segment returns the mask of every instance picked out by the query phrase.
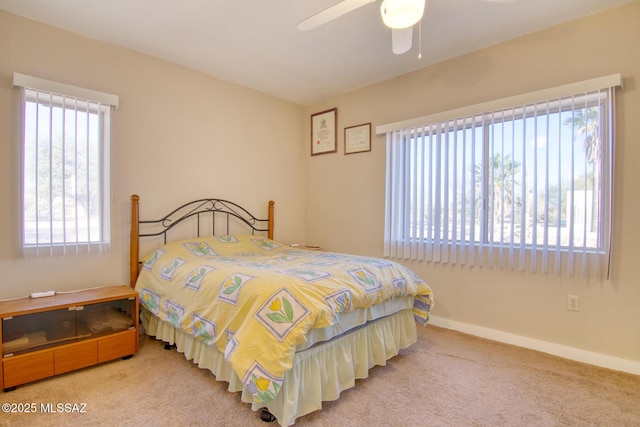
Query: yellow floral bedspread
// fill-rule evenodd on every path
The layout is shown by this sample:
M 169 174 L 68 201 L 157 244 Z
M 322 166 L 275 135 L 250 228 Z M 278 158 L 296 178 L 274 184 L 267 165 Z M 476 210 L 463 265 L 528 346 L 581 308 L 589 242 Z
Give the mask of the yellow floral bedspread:
M 356 308 L 367 307 L 395 297 L 410 295 L 415 296 L 414 315 L 418 322 L 426 325 L 433 302 L 431 288 L 413 272 L 397 263 L 382 259 L 295 249 L 260 236 L 237 235 L 233 236 L 215 236 L 172 242 L 157 250 L 146 259 L 136 285 L 142 305 L 156 316 L 222 352 L 232 368 L 258 401 L 265 402 L 273 400 L 279 391 L 285 372 L 291 368 L 296 346 L 306 341 L 305 333 L 312 328 L 323 328 L 338 322 L 341 314 Z

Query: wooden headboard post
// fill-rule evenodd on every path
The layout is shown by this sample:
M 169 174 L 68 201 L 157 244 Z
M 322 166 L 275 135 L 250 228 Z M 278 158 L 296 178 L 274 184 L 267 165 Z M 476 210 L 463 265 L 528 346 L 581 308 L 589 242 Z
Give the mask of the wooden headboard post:
M 274 231 L 274 206 L 275 202 L 271 200 L 270 202 L 269 200 L 268 211 L 268 238 L 272 240 L 273 239 Z
M 130 252 L 130 285 L 133 289 L 135 286 L 139 272 L 139 196 L 135 194 L 131 196 L 131 217 Z

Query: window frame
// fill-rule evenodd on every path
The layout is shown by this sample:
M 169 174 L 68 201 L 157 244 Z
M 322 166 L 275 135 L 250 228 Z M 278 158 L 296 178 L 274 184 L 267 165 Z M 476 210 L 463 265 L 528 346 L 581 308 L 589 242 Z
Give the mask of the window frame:
M 481 245 L 487 247 L 500 244 L 500 240 L 491 239 L 491 212 L 495 205 L 489 196 L 490 182 L 494 175 L 490 170 L 491 165 L 490 159 L 493 152 L 492 146 L 495 141 L 490 136 L 493 126 L 499 123 L 503 125 L 542 116 L 536 112 L 535 106 L 529 105 L 521 108 L 490 113 L 491 117 L 490 121 L 484 119 L 480 116 L 468 117 L 457 121 L 462 123 L 459 128 L 457 124 L 449 124 L 443 129 L 432 132 L 427 130 L 423 133 L 425 138 L 436 137 L 436 144 L 441 144 L 443 137 L 449 139 L 452 133 L 469 131 L 473 135 L 482 135 L 482 181 L 480 185 L 482 189 L 481 198 L 478 202 L 482 204 L 480 210 L 483 220 L 479 222 L 480 226 L 480 235 L 475 241 L 456 239 L 457 244 Z M 586 102 L 582 107 L 576 108 L 565 99 L 550 101 L 546 116 L 576 111 L 597 106 L 602 114 L 603 105 L 607 98 L 600 93 L 591 93 L 584 96 Z M 595 247 L 587 247 L 586 251 L 602 253 L 606 250 L 605 245 L 609 238 L 609 228 L 599 226 L 597 242 L 601 242 Z M 606 201 L 610 199 L 608 178 L 606 182 L 602 182 L 599 189 L 602 193 L 602 199 Z M 600 163 L 600 175 L 608 177 L 607 156 Z M 531 243 L 524 243 L 523 247 L 530 250 L 534 247 Z M 568 250 L 569 245 L 560 245 L 559 250 Z M 604 142 L 601 147 L 605 150 L 611 145 Z M 604 215 L 608 218 L 608 211 L 603 210 Z M 416 134 L 414 138 L 423 136 Z M 477 128 L 478 132 L 473 132 Z
M 14 86 L 20 87 L 21 119 L 20 149 L 21 155 L 21 175 L 20 205 L 21 245 L 24 256 L 57 255 L 106 252 L 111 248 L 111 187 L 110 183 L 111 159 L 111 135 L 112 109 L 119 107 L 119 100 L 117 96 L 69 85 L 14 73 Z M 45 228 L 40 232 L 36 219 L 35 237 L 27 239 L 27 192 L 33 193 L 36 212 L 41 212 L 38 207 L 39 181 L 38 147 L 42 140 L 38 136 L 42 126 L 38 116 L 43 111 L 49 116 L 43 120 L 48 128 L 43 130 L 49 133 L 44 138 L 49 165 L 43 169 L 49 176 L 44 188 L 49 188 L 48 205 L 43 212 L 49 217 L 44 220 Z M 83 216 L 78 214 L 79 199 L 75 188 L 77 184 L 76 178 L 82 175 L 82 168 L 91 169 L 92 165 L 94 172 L 87 171 L 85 183 L 87 187 L 84 202 L 85 219 L 80 227 L 68 227 L 69 221 L 76 223 Z M 53 160 L 56 155 L 64 162 L 57 169 L 57 185 L 53 180 Z M 63 197 L 58 208 L 54 207 L 53 190 L 54 185 L 60 186 L 58 198 Z M 34 174 L 33 187 L 27 190 L 27 171 Z M 74 213 L 65 207 L 70 195 L 75 204 Z M 78 153 L 83 143 L 86 159 L 78 163 Z M 69 175 L 74 183 L 68 193 L 66 188 Z M 27 158 L 27 137 L 31 146 L 31 156 Z M 86 132 L 79 137 L 79 131 L 84 125 Z M 55 227 L 54 222 L 61 222 L 63 228 Z M 92 216 L 96 218 L 98 225 L 93 224 Z M 29 123 L 31 130 L 29 134 L 26 128 Z M 59 141 L 53 141 L 56 134 Z M 26 162 L 31 162 L 29 170 Z M 98 236 L 92 234 L 96 229 Z M 72 122 L 72 128 L 66 127 Z M 54 216 L 54 210 L 60 211 Z M 28 107 L 31 113 L 27 116 Z
M 611 223 L 613 204 L 613 141 L 615 88 L 622 85 L 622 77 L 617 74 L 444 112 L 376 127 L 376 134 L 387 134 L 387 190 L 385 213 L 384 255 L 397 258 L 491 266 L 506 264 L 501 259 L 495 260 L 495 254 L 503 255 L 504 246 L 509 246 L 509 267 L 519 264 L 521 270 L 527 268 L 534 272 L 539 268 L 538 257 L 542 259 L 542 271 L 548 271 L 548 260 L 555 257 L 556 274 L 562 269 L 572 276 L 574 268 L 574 252 L 580 251 L 584 275 L 587 256 L 597 256 L 608 261 L 611 244 Z M 599 160 L 598 185 L 598 213 L 602 226 L 598 227 L 595 245 L 585 250 L 586 240 L 576 249 L 572 239 L 569 244 L 560 245 L 561 207 L 556 208 L 554 222 L 549 222 L 551 197 L 549 176 L 542 184 L 547 186 L 544 195 L 544 228 L 542 237 L 528 241 L 524 231 L 507 245 L 495 233 L 495 202 L 490 191 L 494 172 L 491 167 L 492 155 L 497 153 L 503 166 L 506 151 L 495 148 L 496 127 L 510 123 L 515 129 L 515 123 L 535 118 L 534 129 L 538 131 L 540 116 L 549 136 L 550 117 L 556 114 L 557 130 L 562 130 L 565 112 L 586 111 L 596 105 L 603 111 L 607 116 L 599 133 L 611 137 L 611 143 L 603 142 L 602 155 Z M 445 212 L 442 222 L 447 221 L 453 225 L 433 231 L 429 223 L 428 233 L 415 232 L 424 227 L 409 217 L 433 210 L 431 194 L 420 198 L 421 202 L 411 202 L 413 188 L 422 184 L 396 184 L 395 182 L 409 179 L 411 164 L 420 161 L 411 158 L 410 147 L 400 154 L 392 144 L 408 144 L 411 139 L 424 138 L 449 155 L 449 139 L 455 141 L 460 131 L 472 139 L 479 133 L 481 155 L 464 164 L 476 173 L 477 158 L 481 158 L 481 181 L 474 182 L 475 176 L 468 185 L 481 185 L 480 192 L 472 191 L 470 197 L 473 204 L 475 194 L 479 194 L 481 222 L 468 224 L 464 215 L 469 200 L 463 194 L 464 205 L 452 207 L 451 219 L 447 211 L 453 199 L 446 196 L 436 208 L 435 222 Z M 424 182 L 421 186 L 435 185 L 437 191 L 461 194 L 454 179 L 447 176 L 434 182 Z M 430 153 L 422 169 L 436 169 L 436 175 L 443 172 L 439 169 L 449 168 L 449 161 L 439 153 L 433 161 Z M 530 209 L 538 216 L 541 210 L 531 208 L 525 202 L 519 214 L 523 227 Z M 560 195 L 562 187 L 558 172 L 557 202 L 564 200 Z M 545 173 L 535 171 L 534 188 Z M 394 164 L 402 169 L 390 178 L 390 169 Z M 529 190 L 523 170 L 521 190 Z M 411 213 L 403 206 L 412 204 L 430 207 L 411 207 Z M 551 242 L 549 230 L 555 231 L 555 226 L 558 233 Z M 562 136 L 558 135 L 558 151 L 564 142 Z M 571 129 L 571 144 L 575 143 L 575 129 Z M 452 253 L 442 247 L 457 246 Z M 408 158 L 404 165 L 398 166 L 403 156 Z M 526 227 L 540 230 L 534 222 Z M 533 160 L 537 162 L 543 158 L 536 154 Z M 504 215 L 498 224 L 505 227 Z M 559 261 L 569 252 L 568 261 Z M 472 207 L 469 212 L 472 217 L 476 208 Z M 474 140 L 469 148 L 476 149 Z M 534 207 L 538 197 L 532 197 Z M 540 105 L 546 103 L 546 108 L 541 110 Z M 571 175 L 572 183 L 578 175 Z M 584 102 L 575 102 L 581 96 Z M 408 233 L 413 224 L 416 229 Z M 448 189 L 453 179 L 453 189 Z M 608 175 L 609 180 L 599 179 Z M 543 166 L 548 167 L 548 158 Z M 409 215 L 404 219 L 398 216 Z

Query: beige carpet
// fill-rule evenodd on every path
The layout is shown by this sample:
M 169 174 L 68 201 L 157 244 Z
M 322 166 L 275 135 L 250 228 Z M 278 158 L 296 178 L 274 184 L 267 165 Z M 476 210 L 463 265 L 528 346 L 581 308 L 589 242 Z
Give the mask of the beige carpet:
M 358 381 L 355 388 L 345 391 L 339 400 L 326 403 L 323 409 L 299 419 L 295 426 L 613 426 L 640 426 L 640 377 L 598 368 L 519 348 L 489 341 L 431 326 L 419 329 L 418 343 L 381 367 L 371 369 L 369 379 Z M 226 384 L 216 381 L 210 373 L 197 368 L 174 350 L 165 351 L 162 343 L 141 336 L 140 352 L 130 360 L 120 360 L 65 375 L 18 387 L 14 392 L 0 393 L 0 403 L 35 404 L 38 413 L 0 413 L 0 426 L 84 426 L 88 425 L 111 426 L 236 426 L 277 427 L 275 423 L 264 423 L 236 394 L 226 391 Z M 86 404 L 85 413 L 40 413 L 41 404 Z

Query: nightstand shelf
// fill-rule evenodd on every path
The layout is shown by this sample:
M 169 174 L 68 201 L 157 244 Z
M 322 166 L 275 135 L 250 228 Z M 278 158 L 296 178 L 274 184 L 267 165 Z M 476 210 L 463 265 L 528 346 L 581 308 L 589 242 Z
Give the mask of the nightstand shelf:
M 40 298 L 29 298 L 0 302 L 0 341 L 2 345 L 2 361 L 0 365 L 0 388 L 7 392 L 19 385 L 83 368 L 118 358 L 127 358 L 138 352 L 138 294 L 128 286 L 121 285 L 92 289 Z

